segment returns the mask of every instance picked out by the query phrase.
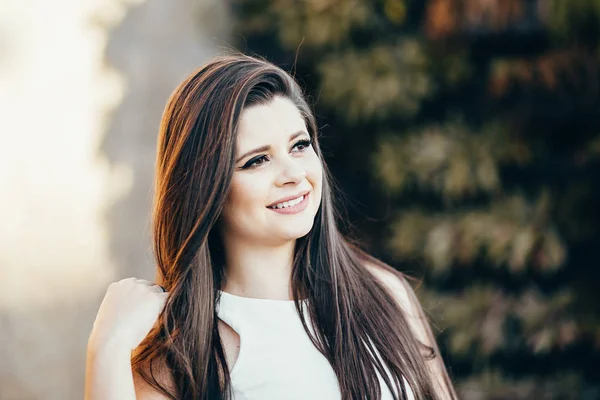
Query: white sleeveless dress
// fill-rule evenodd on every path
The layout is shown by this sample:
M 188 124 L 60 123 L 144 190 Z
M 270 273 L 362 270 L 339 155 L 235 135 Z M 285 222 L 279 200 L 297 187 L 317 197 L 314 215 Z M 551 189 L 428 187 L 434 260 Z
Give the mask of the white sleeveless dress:
M 231 381 L 235 400 L 334 400 L 341 399 L 337 378 L 327 359 L 316 349 L 303 327 L 293 301 L 272 300 L 241 297 L 221 291 L 220 301 L 216 309 L 218 317 L 236 331 L 240 338 L 240 347 L 238 357 L 231 372 Z M 378 373 L 382 394 L 382 400 L 393 400 L 392 394 Z M 414 396 L 405 379 L 409 400 L 414 400 Z

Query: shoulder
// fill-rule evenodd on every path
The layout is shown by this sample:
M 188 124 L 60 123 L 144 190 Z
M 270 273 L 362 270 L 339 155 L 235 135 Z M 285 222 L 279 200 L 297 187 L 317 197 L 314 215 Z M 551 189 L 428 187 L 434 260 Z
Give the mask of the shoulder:
M 405 314 L 418 316 L 419 303 L 409 282 L 406 275 L 394 269 L 390 266 L 376 259 L 371 257 L 363 262 L 364 266 L 372 275 L 388 292 L 398 303 L 402 310 Z
M 144 376 L 149 377 L 154 377 L 159 385 L 165 388 L 171 392 L 176 394 L 175 385 L 171 374 L 165 363 L 156 361 L 153 365 L 151 370 L 148 366 L 141 367 L 133 371 L 133 380 L 137 400 L 170 400 L 172 398 L 163 393 L 147 381 Z
M 387 288 L 391 290 L 397 290 L 402 291 L 404 288 L 404 282 L 406 279 L 404 275 L 400 272 L 395 270 L 391 267 L 384 263 L 374 259 L 370 259 L 363 262 L 363 266 L 379 281 Z
M 364 267 L 371 273 L 397 302 L 415 338 L 428 350 L 424 355 L 427 371 L 432 383 L 434 391 L 439 399 L 457 399 L 452 383 L 447 372 L 429 322 L 408 280 L 406 275 L 396 270 L 384 263 L 367 255 L 363 262 Z
M 134 385 L 135 389 L 136 399 L 141 400 L 169 400 L 170 398 L 163 394 L 153 387 L 138 373 L 134 373 Z
M 372 257 L 368 256 L 363 263 L 364 266 L 396 302 L 411 330 L 416 340 L 429 347 L 435 347 L 435 341 L 429 320 L 422 307 L 406 275 L 386 264 Z

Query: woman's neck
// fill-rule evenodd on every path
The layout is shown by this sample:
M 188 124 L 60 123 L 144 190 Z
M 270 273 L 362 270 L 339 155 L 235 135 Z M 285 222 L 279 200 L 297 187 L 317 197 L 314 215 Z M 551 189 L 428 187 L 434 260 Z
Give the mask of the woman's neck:
M 291 278 L 295 241 L 290 241 L 278 246 L 263 246 L 238 240 L 224 240 L 226 258 L 224 291 L 239 296 L 264 299 L 287 300 L 292 299 L 291 288 Z

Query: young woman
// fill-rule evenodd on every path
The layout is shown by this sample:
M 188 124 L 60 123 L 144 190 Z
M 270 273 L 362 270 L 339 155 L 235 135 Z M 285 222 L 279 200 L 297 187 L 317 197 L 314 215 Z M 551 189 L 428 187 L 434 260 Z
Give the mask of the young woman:
M 173 92 L 164 112 L 158 142 L 154 218 L 154 246 L 160 285 L 132 278 L 111 284 L 100 308 L 88 344 L 86 400 L 169 399 L 452 399 L 457 398 L 425 316 L 404 276 L 360 250 L 341 234 L 335 222 L 334 191 L 318 141 L 317 124 L 296 82 L 281 69 L 265 61 L 241 55 L 216 58 L 189 77 Z

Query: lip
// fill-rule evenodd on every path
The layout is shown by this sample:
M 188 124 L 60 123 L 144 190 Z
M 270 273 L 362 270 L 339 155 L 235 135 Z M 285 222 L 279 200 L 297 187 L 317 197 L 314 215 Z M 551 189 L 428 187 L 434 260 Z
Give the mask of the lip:
M 292 206 L 279 209 L 280 208 L 267 208 L 276 213 L 285 215 L 298 214 L 304 211 L 308 207 L 309 203 L 309 198 L 310 194 L 308 193 L 304 195 L 303 194 L 303 198 L 300 203 L 296 204 Z
M 310 191 L 311 190 L 306 190 L 294 195 L 282 198 L 267 206 L 268 207 L 272 207 L 279 203 L 281 203 L 299 198 L 299 197 L 307 195 Z

